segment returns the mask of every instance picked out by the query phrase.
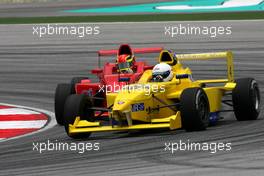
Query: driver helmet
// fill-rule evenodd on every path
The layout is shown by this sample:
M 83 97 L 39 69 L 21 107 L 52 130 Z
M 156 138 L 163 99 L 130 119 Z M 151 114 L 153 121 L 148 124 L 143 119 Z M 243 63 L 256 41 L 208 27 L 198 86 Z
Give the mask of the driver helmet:
M 119 72 L 124 73 L 133 73 L 133 70 L 132 69 L 134 65 L 135 59 L 136 58 L 132 55 L 124 54 L 120 55 L 119 55 L 116 62 L 117 62 L 117 64 Z
M 155 82 L 166 82 L 172 80 L 173 76 L 173 74 L 171 66 L 166 63 L 160 63 L 156 65 L 155 65 L 152 71 L 152 80 Z

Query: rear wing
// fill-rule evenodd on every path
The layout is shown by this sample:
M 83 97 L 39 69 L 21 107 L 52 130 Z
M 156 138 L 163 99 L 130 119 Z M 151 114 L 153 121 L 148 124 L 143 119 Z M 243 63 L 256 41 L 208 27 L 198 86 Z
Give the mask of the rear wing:
M 159 53 L 164 49 L 161 47 L 152 47 L 150 48 L 136 48 L 132 49 L 133 53 L 136 54 L 152 53 Z M 99 50 L 98 53 L 98 59 L 99 57 L 98 64 L 99 69 L 101 65 L 101 56 L 108 56 L 117 55 L 118 51 L 119 50 Z
M 131 49 L 134 51 L 132 52 L 136 54 L 151 53 L 158 53 L 162 51 L 164 49 L 161 47 L 155 47 L 153 48 L 137 48 Z M 119 50 L 99 50 L 98 52 L 98 56 L 106 56 L 117 55 L 118 51 Z
M 205 60 L 222 59 L 226 59 L 227 75 L 227 79 L 223 79 L 207 80 L 199 80 L 198 82 L 210 83 L 227 82 L 233 82 L 234 80 L 233 55 L 231 51 L 227 51 L 225 52 L 205 53 L 195 54 L 180 54 L 176 55 L 176 56 L 179 61 L 184 60 Z

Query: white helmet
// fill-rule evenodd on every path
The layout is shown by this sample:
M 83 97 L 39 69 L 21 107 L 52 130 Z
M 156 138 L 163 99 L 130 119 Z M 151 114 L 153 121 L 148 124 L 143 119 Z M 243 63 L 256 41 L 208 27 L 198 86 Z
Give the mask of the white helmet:
M 161 81 L 165 82 L 170 81 L 173 77 L 173 73 L 171 67 L 171 66 L 166 63 L 161 63 L 156 65 L 155 65 L 152 71 L 152 77 L 153 81 L 158 82 L 163 82 Z

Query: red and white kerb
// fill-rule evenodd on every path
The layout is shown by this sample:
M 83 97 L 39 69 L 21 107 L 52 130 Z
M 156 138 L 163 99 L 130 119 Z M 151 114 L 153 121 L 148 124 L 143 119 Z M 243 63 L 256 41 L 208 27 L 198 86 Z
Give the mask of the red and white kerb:
M 48 117 L 44 114 L 31 110 L 9 106 L 6 106 L 0 105 L 0 141 L 4 139 L 10 138 L 22 135 L 36 131 L 40 129 L 45 126 L 48 120 Z

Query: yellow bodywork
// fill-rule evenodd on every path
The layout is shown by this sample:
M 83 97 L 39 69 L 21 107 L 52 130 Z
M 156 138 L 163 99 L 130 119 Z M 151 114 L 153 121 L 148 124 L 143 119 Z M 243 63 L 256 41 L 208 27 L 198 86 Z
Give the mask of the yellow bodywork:
M 187 88 L 195 87 L 202 87 L 203 89 L 206 93 L 210 104 L 210 112 L 215 112 L 220 111 L 222 99 L 223 95 L 228 91 L 232 91 L 235 87 L 233 71 L 233 57 L 231 51 L 225 52 L 195 54 L 181 54 L 174 57 L 173 54 L 165 50 L 160 53 L 159 62 L 165 62 L 171 65 L 174 76 L 172 80 L 168 82 L 151 82 L 152 72 L 151 70 L 146 70 L 140 79 L 136 84 L 126 85 L 128 86 L 116 93 L 109 93 L 106 95 L 107 103 L 107 107 L 111 107 L 109 113 L 110 125 L 102 125 L 100 121 L 90 122 L 86 120 L 82 120 L 78 117 L 76 117 L 75 122 L 69 126 L 69 134 L 92 132 L 107 131 L 134 130 L 143 129 L 166 128 L 172 130 L 182 128 L 180 110 L 176 107 L 164 107 L 164 106 L 173 104 L 179 102 L 182 91 Z M 187 60 L 210 60 L 212 59 L 226 59 L 227 72 L 226 77 L 227 78 L 206 80 L 193 80 L 191 76 L 193 72 L 188 68 L 184 68 L 180 61 Z M 209 86 L 203 87 L 201 86 L 204 84 L 208 85 L 213 83 L 221 83 L 221 86 Z M 188 75 L 188 78 L 184 79 L 176 78 L 176 75 Z M 171 60 L 166 59 L 166 61 L 162 60 L 163 54 L 167 54 L 167 57 L 171 58 Z M 120 124 L 112 123 L 114 122 L 124 122 Z M 175 58 L 177 62 L 174 64 Z

